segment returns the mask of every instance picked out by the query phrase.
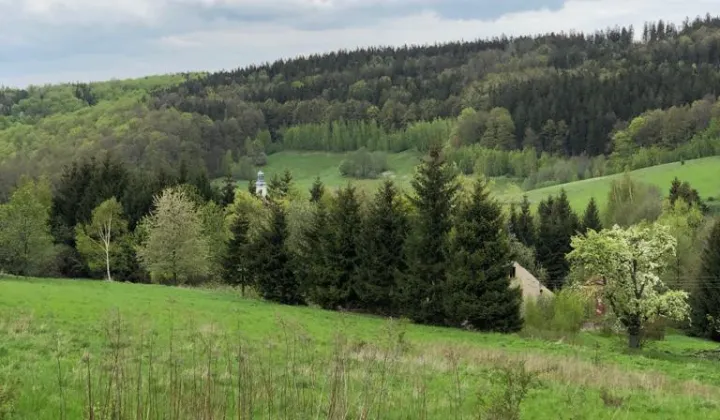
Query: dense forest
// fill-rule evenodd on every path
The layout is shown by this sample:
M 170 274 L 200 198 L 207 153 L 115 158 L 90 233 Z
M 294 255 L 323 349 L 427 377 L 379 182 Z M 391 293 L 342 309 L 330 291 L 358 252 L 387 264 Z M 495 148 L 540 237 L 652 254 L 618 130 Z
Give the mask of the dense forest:
M 396 152 L 416 148 L 424 152 L 433 141 L 446 143 L 453 160 L 462 172 L 529 178 L 528 187 L 621 171 L 628 166 L 633 168 L 717 153 L 720 107 L 715 100 L 720 90 L 720 19 L 709 16 L 674 25 L 660 21 L 637 28 L 612 28 L 594 33 L 559 33 L 422 46 L 364 48 L 278 61 L 227 72 L 151 77 L 137 80 L 85 83 L 0 90 L 0 198 L 6 196 L 21 174 L 47 174 L 56 182 L 62 168 L 80 156 L 92 156 L 103 150 L 147 171 L 177 174 L 183 160 L 191 172 L 218 178 L 234 172 L 236 178 L 248 178 L 256 166 L 263 165 L 267 155 L 283 149 L 302 150 L 353 151 L 365 146 L 369 151 Z

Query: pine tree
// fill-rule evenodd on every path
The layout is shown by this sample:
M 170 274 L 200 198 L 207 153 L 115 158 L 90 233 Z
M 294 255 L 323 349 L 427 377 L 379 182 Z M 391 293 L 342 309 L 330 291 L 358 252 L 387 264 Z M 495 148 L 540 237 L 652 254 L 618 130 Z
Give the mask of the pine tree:
M 708 238 L 703 253 L 700 273 L 698 278 L 699 282 L 697 288 L 692 294 L 692 329 L 696 335 L 720 341 L 720 218 L 715 223 Z
M 231 238 L 228 244 L 225 256 L 223 260 L 223 278 L 226 283 L 237 286 L 241 286 L 241 290 L 243 297 L 245 294 L 245 287 L 252 284 L 250 273 L 250 254 L 249 249 L 250 245 L 249 236 L 250 220 L 244 212 L 238 212 L 236 217 L 231 226 Z
M 248 181 L 248 191 L 251 195 L 252 196 L 256 196 L 256 180 L 254 179 L 252 179 Z
M 283 174 L 281 181 L 282 191 L 285 196 L 287 196 L 293 184 L 293 178 L 291 173 L 290 170 L 286 169 Z
M 236 188 L 236 183 L 229 172 L 226 176 L 224 184 L 222 191 L 221 203 L 223 207 L 227 207 L 234 203 L 235 198 Z
M 360 263 L 360 232 L 362 225 L 362 217 L 356 188 L 349 184 L 347 187 L 338 191 L 335 204 L 330 213 L 330 223 L 333 233 L 333 240 L 330 248 L 331 252 L 332 270 L 335 277 L 334 292 L 326 302 L 326 307 L 330 306 L 334 308 L 338 306 L 347 307 L 354 307 L 359 304 L 355 287 L 357 276 L 357 270 Z
M 318 175 L 315 180 L 310 190 L 310 201 L 314 203 L 318 203 L 322 198 L 325 192 L 325 188 Z
M 358 295 L 362 308 L 371 313 L 386 315 L 394 315 L 398 313 L 398 278 L 405 270 L 405 262 L 403 258 L 403 251 L 409 223 L 405 207 L 392 180 L 386 180 L 376 194 L 373 202 L 369 205 L 368 214 L 363 226 L 360 252 L 361 260 L 358 271 L 357 288 Z
M 601 222 L 598 208 L 595 199 L 591 198 L 585 211 L 583 217 L 582 225 L 582 229 L 584 233 L 591 229 L 597 232 L 598 231 L 602 230 L 603 227 Z
M 192 184 L 197 190 L 200 196 L 205 202 L 213 200 L 215 197 L 215 191 L 213 188 L 209 178 L 207 172 L 204 167 L 203 167 L 192 180 Z
M 477 330 L 508 332 L 520 330 L 522 324 L 520 312 L 522 300 L 520 288 L 511 288 L 510 269 L 512 265 L 512 254 L 508 237 L 504 228 L 504 220 L 500 205 L 490 198 L 484 182 L 478 181 L 469 200 L 461 204 L 456 218 L 455 231 L 451 246 L 451 263 L 444 295 L 444 301 L 448 324 L 457 327 L 465 325 Z
M 530 203 L 526 194 L 525 196 L 524 194 L 520 212 L 517 218 L 517 224 L 515 233 L 518 240 L 526 246 L 531 247 L 535 245 L 536 239 L 536 229 L 534 219 L 530 207 Z
M 298 258 L 298 271 L 303 287 L 310 301 L 325 307 L 327 291 L 334 283 L 334 279 L 331 260 L 332 231 L 329 224 L 329 215 L 325 205 L 322 201 L 317 203 L 313 216 L 312 222 L 304 229 L 299 247 Z
M 292 256 L 287 246 L 288 230 L 285 210 L 280 203 L 270 201 L 271 219 L 268 226 L 261 231 L 259 238 L 252 246 L 252 253 L 251 272 L 255 279 L 259 291 L 264 299 L 283 304 L 292 305 L 303 305 L 305 301 L 302 295 L 301 285 L 292 267 L 293 261 Z
M 509 212 L 508 227 L 508 231 L 512 234 L 516 236 L 517 236 L 518 218 L 517 209 L 516 211 L 515 203 L 511 203 Z
M 445 318 L 442 294 L 447 276 L 448 238 L 451 227 L 451 211 L 455 196 L 459 188 L 453 172 L 447 167 L 439 145 L 432 145 L 429 151 L 429 155 L 420 166 L 412 184 L 415 194 L 411 199 L 417 214 L 413 223 L 411 236 L 408 241 L 406 256 L 407 273 L 403 278 L 401 289 L 403 304 L 403 312 L 416 322 L 439 325 L 444 323 Z
M 554 290 L 561 288 L 569 271 L 569 265 L 564 256 L 571 251 L 571 237 L 576 234 L 579 229 L 579 221 L 569 204 L 566 193 L 563 189 L 558 197 L 550 197 L 545 201 L 541 202 L 539 207 L 540 223 L 538 234 L 537 257 L 542 266 L 547 270 L 549 277 L 549 287 Z

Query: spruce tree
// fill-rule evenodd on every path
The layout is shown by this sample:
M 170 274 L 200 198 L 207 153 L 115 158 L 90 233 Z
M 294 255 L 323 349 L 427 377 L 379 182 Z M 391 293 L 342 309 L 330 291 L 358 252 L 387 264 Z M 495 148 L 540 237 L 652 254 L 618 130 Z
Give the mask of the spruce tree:
M 409 223 L 406 210 L 394 184 L 391 180 L 386 180 L 377 192 L 373 201 L 369 206 L 367 217 L 363 224 L 360 252 L 361 258 L 356 287 L 361 307 L 367 312 L 384 315 L 396 315 L 398 311 L 398 276 L 405 271 L 405 262 L 403 258 L 403 251 Z
M 331 262 L 332 258 L 331 249 L 333 238 L 329 222 L 328 210 L 321 200 L 314 210 L 312 221 L 303 231 L 299 246 L 297 271 L 304 289 L 310 301 L 324 307 L 329 307 L 328 302 L 327 290 L 333 287 L 334 279 Z
M 522 300 L 520 288 L 511 288 L 510 269 L 512 265 L 512 253 L 508 236 L 504 228 L 504 219 L 500 205 L 490 197 L 484 181 L 478 181 L 469 200 L 460 204 L 455 224 L 455 232 L 451 244 L 451 261 L 444 296 L 445 311 L 447 315 L 447 321 L 450 326 L 466 326 L 477 330 L 507 332 L 520 330 L 522 324 L 520 312 Z
M 228 173 L 225 178 L 225 179 L 222 191 L 221 199 L 221 203 L 223 207 L 227 207 L 234 203 L 235 198 L 236 188 L 236 184 L 230 173 Z
M 264 299 L 282 304 L 293 305 L 303 305 L 305 301 L 302 295 L 301 284 L 292 267 L 293 261 L 292 256 L 287 246 L 287 240 L 289 235 L 285 210 L 280 203 L 271 201 L 269 204 L 271 212 L 271 218 L 269 224 L 262 230 L 258 239 L 252 246 L 252 255 L 251 272 L 255 279 L 258 290 Z
M 251 196 L 256 196 L 256 179 L 252 179 L 248 181 L 248 192 L 249 192 Z
M 446 164 L 440 145 L 432 145 L 429 151 L 429 155 L 420 166 L 412 183 L 415 193 L 411 198 L 417 214 L 412 223 L 412 233 L 408 241 L 406 254 L 407 274 L 403 277 L 402 286 L 403 313 L 416 322 L 441 325 L 446 321 L 442 296 L 447 276 L 448 238 L 452 226 L 451 211 L 455 196 L 459 188 L 454 173 Z
M 286 169 L 283 174 L 282 178 L 281 179 L 281 186 L 283 194 L 286 195 L 288 194 L 293 184 L 293 178 L 291 173 L 289 169 Z
M 318 203 L 322 198 L 325 192 L 325 188 L 318 175 L 315 180 L 310 190 L 310 201 L 314 203 Z
M 241 287 L 242 295 L 245 296 L 245 287 L 252 284 L 250 273 L 250 254 L 249 250 L 250 244 L 249 236 L 250 220 L 244 212 L 240 211 L 237 215 L 231 226 L 231 237 L 228 243 L 225 257 L 223 259 L 223 278 L 225 282 L 232 285 Z
M 530 203 L 526 194 L 525 196 L 524 194 L 519 215 L 517 216 L 516 229 L 515 234 L 520 242 L 529 247 L 534 247 L 536 240 L 536 229 L 534 219 L 530 207 Z
M 507 225 L 508 225 L 508 231 L 512 234 L 516 236 L 517 236 L 518 218 L 517 209 L 516 211 L 515 203 L 511 203 L 509 213 L 509 217 Z
M 703 253 L 697 288 L 692 294 L 692 329 L 696 335 L 720 341 L 720 218 L 715 222 L 707 241 Z
M 280 198 L 284 196 L 285 189 L 281 178 L 275 173 L 270 180 L 267 185 L 268 191 L 268 196 L 272 198 Z
M 564 256 L 571 251 L 571 239 L 579 229 L 579 222 L 577 217 L 570 207 L 565 191 L 561 190 L 559 197 L 548 197 L 546 201 L 540 203 L 538 211 L 540 218 L 540 225 L 538 233 L 537 256 L 540 263 L 547 270 L 549 278 L 548 287 L 554 290 L 561 288 L 569 271 L 569 264 Z
M 360 233 L 362 225 L 362 217 L 356 187 L 350 185 L 338 191 L 335 203 L 330 213 L 330 225 L 332 230 L 333 238 L 330 248 L 330 253 L 334 278 L 334 287 L 326 302 L 327 307 L 355 307 L 359 304 L 355 287 L 357 276 L 357 271 L 360 261 Z
M 594 196 L 589 202 L 584 213 L 582 223 L 582 229 L 585 234 L 591 229 L 597 232 L 603 229 L 602 223 L 600 219 L 599 211 Z

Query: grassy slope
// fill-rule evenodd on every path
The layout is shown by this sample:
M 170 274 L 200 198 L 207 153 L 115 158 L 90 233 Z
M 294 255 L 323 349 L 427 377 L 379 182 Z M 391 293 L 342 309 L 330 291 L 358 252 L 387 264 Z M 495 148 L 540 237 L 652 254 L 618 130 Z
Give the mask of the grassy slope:
M 105 334 L 102 327 L 111 310 L 116 310 L 129 327 L 127 334 L 137 339 L 139 332 L 154 329 L 158 335 L 155 352 L 162 358 L 160 343 L 172 328 L 176 335 L 182 327 L 206 332 L 212 326 L 231 335 L 239 333 L 250 343 L 259 346 L 263 355 L 257 362 L 263 369 L 262 358 L 270 347 L 261 344 L 288 331 L 278 325 L 289 322 L 294 333 L 303 330 L 320 358 L 327 357 L 328 362 L 319 364 L 321 382 L 330 375 L 333 336 L 342 332 L 352 343 L 348 354 L 349 393 L 360 395 L 363 378 L 371 365 L 361 357 L 371 343 L 379 342 L 386 321 L 371 317 L 339 314 L 310 308 L 291 308 L 241 298 L 231 291 L 211 291 L 84 281 L 0 279 L 0 385 L 5 384 L 5 399 L 13 402 L 15 418 L 54 419 L 59 418 L 58 353 L 63 380 L 68 418 L 82 418 L 85 403 L 83 353 L 88 351 L 94 364 L 100 358 Z M 716 348 L 714 344 L 679 336 L 671 336 L 638 354 L 626 354 L 623 340 L 582 333 L 576 344 L 524 339 L 516 335 L 481 334 L 448 329 L 410 325 L 405 337 L 410 346 L 382 394 L 388 399 L 384 418 L 413 418 L 412 409 L 418 405 L 418 381 L 424 381 L 427 391 L 423 393 L 431 418 L 451 418 L 450 402 L 455 376 L 449 355 L 459 355 L 460 394 L 466 416 L 477 412 L 471 401 L 488 381 L 488 367 L 495 366 L 503 359 L 524 360 L 534 369 L 555 369 L 544 377 L 541 388 L 530 393 L 523 406 L 523 418 L 642 419 L 710 418 L 720 412 L 720 370 L 716 363 L 691 356 L 691 351 Z M 604 404 L 600 397 L 603 387 L 624 399 L 618 408 Z M 349 410 L 355 414 L 360 400 L 351 400 Z M 0 414 L 2 418 L 3 392 L 0 386 Z M 281 357 L 274 362 L 282 368 L 285 359 Z M 188 348 L 190 342 L 182 341 L 179 347 Z
M 330 187 L 339 187 L 351 182 L 364 189 L 375 189 L 381 180 L 352 180 L 342 177 L 337 168 L 344 158 L 345 154 L 314 152 L 296 152 L 286 151 L 269 156 L 267 166 L 262 169 L 269 179 L 274 173 L 281 173 L 286 169 L 290 169 L 299 188 L 306 190 L 310 187 L 316 176 L 320 176 L 323 182 Z M 687 161 L 683 165 L 676 163 L 665 164 L 630 172 L 632 177 L 640 181 L 656 185 L 664 192 L 668 190 L 672 181 L 676 177 L 683 181 L 688 181 L 704 198 L 713 197 L 720 200 L 720 156 Z M 603 209 L 612 181 L 623 174 L 609 176 L 590 179 L 523 192 L 517 185 L 503 178 L 493 180 L 493 187 L 500 201 L 505 202 L 520 201 L 523 194 L 527 194 L 532 203 L 536 203 L 547 196 L 553 194 L 557 195 L 563 187 L 567 192 L 572 206 L 578 211 L 583 211 L 591 197 L 595 197 Z M 413 176 L 414 168 L 419 162 L 420 155 L 415 152 L 405 152 L 398 154 L 388 154 L 388 163 L 395 179 L 400 187 L 409 189 L 409 182 Z
M 677 163 L 665 164 L 630 172 L 632 177 L 640 181 L 656 185 L 664 192 L 668 191 L 672 181 L 676 176 L 682 181 L 686 181 L 699 191 L 702 198 L 713 197 L 720 200 L 720 157 L 711 157 L 701 159 L 686 161 L 684 165 Z M 528 191 L 527 194 L 532 203 L 536 203 L 545 197 L 552 194 L 557 195 L 563 187 L 566 191 L 572 206 L 577 210 L 583 210 L 591 198 L 595 197 L 602 209 L 605 205 L 612 181 L 623 175 L 618 174 L 610 176 L 590 179 L 539 189 Z M 516 191 L 507 195 L 502 196 L 502 200 L 520 200 L 523 193 Z

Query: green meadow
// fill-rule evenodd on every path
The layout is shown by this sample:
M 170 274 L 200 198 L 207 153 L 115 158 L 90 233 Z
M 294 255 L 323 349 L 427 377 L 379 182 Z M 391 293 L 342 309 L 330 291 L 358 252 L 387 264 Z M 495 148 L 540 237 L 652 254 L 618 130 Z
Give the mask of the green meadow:
M 649 342 L 641 352 L 628 353 L 624 337 L 592 332 L 550 340 L 524 338 L 524 334 L 500 335 L 412 325 L 403 321 L 270 304 L 244 296 L 231 289 L 193 289 L 96 281 L 0 278 L 0 419 L 160 418 L 205 419 L 236 418 L 431 419 L 513 418 L 510 407 L 517 402 L 521 419 L 713 419 L 720 410 L 720 370 L 718 360 L 706 354 L 716 354 L 717 344 L 671 334 L 662 341 Z

